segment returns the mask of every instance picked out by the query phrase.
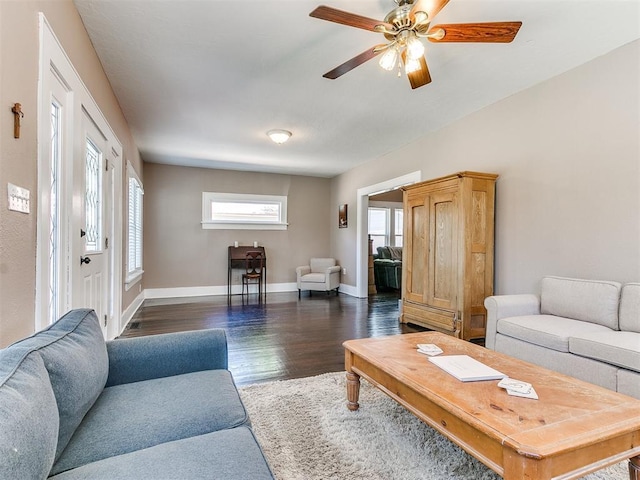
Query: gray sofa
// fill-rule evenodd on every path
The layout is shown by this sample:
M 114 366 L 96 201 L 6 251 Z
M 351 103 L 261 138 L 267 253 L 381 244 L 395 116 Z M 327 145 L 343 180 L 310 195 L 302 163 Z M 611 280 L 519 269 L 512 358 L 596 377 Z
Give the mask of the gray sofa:
M 224 330 L 215 329 L 117 340 L 105 342 L 95 313 L 90 310 L 74 310 L 47 328 L 0 351 L 0 478 L 7 479 L 168 479 L 272 479 L 273 476 L 250 426 L 249 419 L 227 367 L 227 346 Z
M 546 277 L 542 280 L 540 296 L 531 294 L 494 296 L 486 298 L 484 303 L 488 313 L 485 343 L 486 347 L 542 366 L 640 399 L 640 283 L 621 284 L 616 282 L 599 281 L 554 277 Z

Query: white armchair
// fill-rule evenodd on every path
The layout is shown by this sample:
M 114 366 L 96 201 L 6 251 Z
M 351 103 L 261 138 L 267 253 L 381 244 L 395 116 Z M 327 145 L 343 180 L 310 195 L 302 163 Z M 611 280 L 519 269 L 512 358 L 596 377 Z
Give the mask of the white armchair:
M 311 258 L 309 265 L 305 266 L 296 267 L 297 281 L 297 286 L 300 299 L 302 290 L 315 291 L 326 291 L 328 293 L 335 289 L 337 296 L 340 283 L 340 273 L 341 267 L 336 264 L 336 260 L 332 258 Z

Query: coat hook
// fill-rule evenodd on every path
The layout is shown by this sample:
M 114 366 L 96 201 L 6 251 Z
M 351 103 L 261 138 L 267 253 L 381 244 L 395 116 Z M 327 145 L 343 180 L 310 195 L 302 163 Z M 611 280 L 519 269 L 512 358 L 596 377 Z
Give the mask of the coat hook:
M 11 110 L 14 115 L 14 138 L 20 138 L 20 122 L 23 117 L 24 119 L 24 114 L 21 109 L 21 103 L 15 103 Z

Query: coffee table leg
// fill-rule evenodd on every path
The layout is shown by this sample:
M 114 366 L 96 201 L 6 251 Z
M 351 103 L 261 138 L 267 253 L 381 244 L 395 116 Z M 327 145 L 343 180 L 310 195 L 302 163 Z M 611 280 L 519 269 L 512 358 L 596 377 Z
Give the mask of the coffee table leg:
M 346 372 L 347 383 L 347 400 L 348 398 L 347 408 L 352 411 L 357 411 L 359 407 L 358 398 L 359 400 L 360 382 L 360 376 L 352 372 Z
M 630 480 L 640 480 L 640 455 L 636 456 L 629 459 L 629 474 Z

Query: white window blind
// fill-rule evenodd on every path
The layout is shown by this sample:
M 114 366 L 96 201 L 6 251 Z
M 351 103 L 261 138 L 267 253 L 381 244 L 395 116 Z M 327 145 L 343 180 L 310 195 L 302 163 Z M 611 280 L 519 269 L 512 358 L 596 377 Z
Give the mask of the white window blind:
M 143 227 L 142 223 L 143 201 L 143 191 L 141 183 L 136 176 L 130 174 L 128 182 L 128 242 L 127 283 L 131 283 L 138 279 L 141 275 L 143 271 L 142 258 L 143 260 Z

